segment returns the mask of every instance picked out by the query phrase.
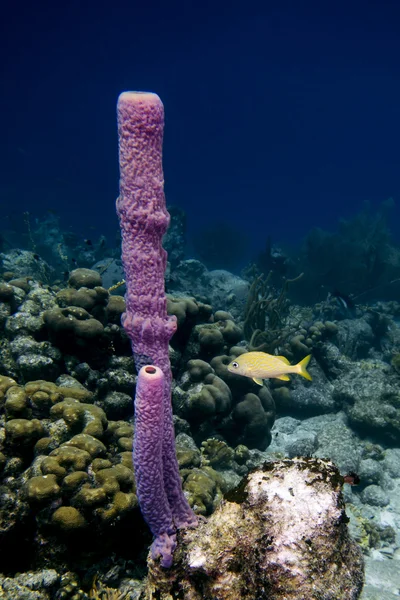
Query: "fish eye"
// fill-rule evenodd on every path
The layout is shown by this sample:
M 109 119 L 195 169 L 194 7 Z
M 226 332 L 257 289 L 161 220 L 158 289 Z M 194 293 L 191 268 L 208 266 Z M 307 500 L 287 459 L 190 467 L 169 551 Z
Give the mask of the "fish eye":
M 235 361 L 231 363 L 231 366 L 234 368 L 238 368 L 239 366 L 239 364 Z

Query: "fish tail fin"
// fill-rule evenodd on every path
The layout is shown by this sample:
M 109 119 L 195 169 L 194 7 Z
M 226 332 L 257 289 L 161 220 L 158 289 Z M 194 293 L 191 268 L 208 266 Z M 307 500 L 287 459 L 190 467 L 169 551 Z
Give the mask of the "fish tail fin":
M 312 381 L 312 377 L 311 376 L 308 372 L 306 368 L 307 367 L 312 355 L 308 355 L 303 359 L 296 365 L 298 368 L 298 374 L 302 376 L 306 379 L 310 381 Z

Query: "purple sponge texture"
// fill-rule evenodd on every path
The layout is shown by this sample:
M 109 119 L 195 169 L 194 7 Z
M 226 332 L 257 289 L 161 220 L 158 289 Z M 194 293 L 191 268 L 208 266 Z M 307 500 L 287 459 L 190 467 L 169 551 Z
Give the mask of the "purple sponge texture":
M 139 474 L 138 496 L 142 511 L 156 539 L 153 545 L 153 551 L 161 555 L 164 566 L 169 566 L 173 545 L 172 534 L 176 527 L 197 525 L 197 519 L 183 494 L 176 455 L 171 400 L 171 384 L 172 378 L 169 356 L 169 342 L 176 329 L 176 318 L 167 315 L 164 279 L 167 255 L 162 246 L 162 238 L 169 224 L 169 215 L 166 209 L 162 163 L 162 147 L 164 123 L 164 110 L 161 100 L 155 93 L 125 92 L 119 96 L 117 111 L 118 118 L 120 177 L 120 195 L 117 201 L 117 211 L 120 223 L 122 239 L 122 260 L 125 272 L 126 288 L 126 311 L 123 316 L 123 325 L 131 341 L 135 362 L 138 372 L 146 365 L 154 365 L 164 374 L 162 383 L 157 371 L 157 387 L 148 373 L 140 371 L 135 402 L 137 407 L 153 401 L 147 415 L 139 419 L 135 416 L 135 472 Z M 161 450 L 159 458 L 153 459 L 147 452 L 140 429 L 144 423 L 154 429 L 154 436 L 161 440 Z M 148 500 L 155 492 L 145 493 L 146 486 L 159 486 L 162 479 L 164 492 L 157 504 Z M 159 410 L 162 416 L 154 414 Z M 157 476 L 152 472 L 158 470 Z

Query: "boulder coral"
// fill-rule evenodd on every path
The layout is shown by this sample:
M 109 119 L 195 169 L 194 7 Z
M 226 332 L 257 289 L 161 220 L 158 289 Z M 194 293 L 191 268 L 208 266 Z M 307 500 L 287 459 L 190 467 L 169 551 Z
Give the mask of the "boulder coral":
M 200 443 L 209 437 L 222 434 L 228 442 L 234 446 L 241 444 L 264 451 L 271 441 L 271 430 L 275 417 L 275 406 L 274 401 L 267 387 L 260 388 L 247 379 L 231 373 L 226 368 L 233 356 L 239 355 L 243 348 L 231 348 L 232 356 L 223 355 L 212 358 L 210 363 L 200 359 L 192 359 L 187 362 L 187 369 L 181 376 L 178 384 L 173 391 L 173 403 L 176 413 L 189 421 L 196 440 Z
M 363 561 L 361 551 L 349 535 L 341 490 L 343 481 L 334 464 L 318 459 L 298 459 L 270 463 L 248 475 L 236 490 L 227 494 L 225 499 L 207 521 L 201 522 L 196 530 L 186 530 L 180 536 L 180 545 L 173 568 L 166 573 L 150 556 L 148 560 L 149 570 L 146 587 L 141 596 L 143 600 L 165 600 L 178 597 L 193 600 L 253 600 L 258 597 L 273 600 L 296 600 L 300 598 L 329 598 L 333 600 L 356 600 L 360 595 L 363 583 Z

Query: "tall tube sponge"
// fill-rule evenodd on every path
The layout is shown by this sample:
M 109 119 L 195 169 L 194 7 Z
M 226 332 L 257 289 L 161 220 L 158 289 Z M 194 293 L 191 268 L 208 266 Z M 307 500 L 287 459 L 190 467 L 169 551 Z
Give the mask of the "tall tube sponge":
M 155 538 L 152 547 L 153 558 L 161 557 L 162 567 L 171 566 L 176 545 L 176 528 L 195 526 L 198 522 L 183 493 L 176 454 L 171 399 L 172 376 L 169 357 L 169 342 L 176 329 L 176 318 L 168 316 L 164 282 L 167 254 L 162 247 L 162 238 L 169 224 L 169 215 L 166 209 L 162 163 L 162 148 L 164 124 L 164 110 L 162 102 L 156 94 L 144 92 L 125 92 L 120 95 L 117 107 L 118 123 L 120 179 L 120 193 L 116 203 L 122 238 L 122 258 L 126 283 L 126 310 L 122 318 L 124 328 L 130 338 L 138 376 L 135 400 L 135 433 L 133 453 L 138 500 L 143 514 Z

